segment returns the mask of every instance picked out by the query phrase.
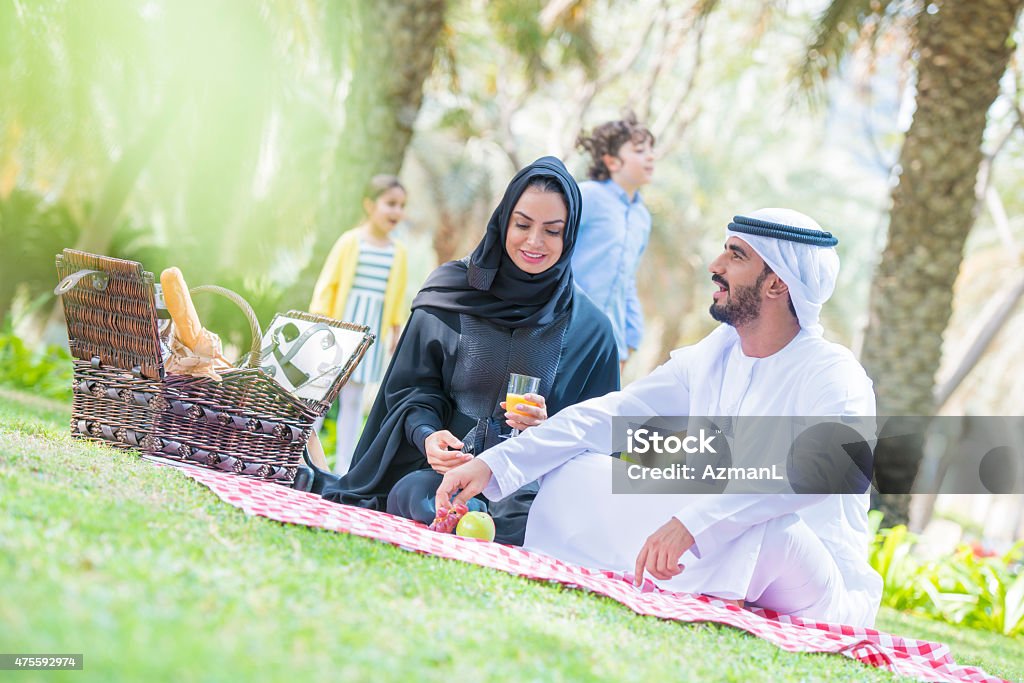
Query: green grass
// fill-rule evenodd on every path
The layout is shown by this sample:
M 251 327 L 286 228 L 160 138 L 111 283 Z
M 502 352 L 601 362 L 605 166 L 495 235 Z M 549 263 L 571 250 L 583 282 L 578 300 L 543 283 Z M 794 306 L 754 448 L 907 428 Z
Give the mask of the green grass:
M 0 389 L 0 652 L 83 653 L 85 671 L 0 673 L 0 680 L 51 681 L 221 680 L 225 681 L 500 680 L 606 681 L 893 680 L 894 676 L 839 656 L 792 654 L 725 626 L 677 623 L 639 616 L 614 601 L 552 584 L 543 584 L 467 564 L 414 554 L 366 539 L 248 517 L 171 468 L 158 468 L 134 456 L 70 438 L 66 406 Z M 903 635 L 939 639 L 951 644 L 958 659 L 1015 680 L 1024 677 L 1018 653 L 1024 643 L 885 611 L 878 626 Z

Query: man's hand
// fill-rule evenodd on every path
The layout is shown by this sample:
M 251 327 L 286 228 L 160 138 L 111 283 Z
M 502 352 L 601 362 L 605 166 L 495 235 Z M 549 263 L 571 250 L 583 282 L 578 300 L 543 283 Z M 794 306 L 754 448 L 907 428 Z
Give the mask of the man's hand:
M 435 505 L 437 510 L 448 509 L 460 502 L 464 504 L 470 499 L 482 491 L 490 480 L 492 473 L 488 465 L 477 457 L 445 473 L 443 480 L 436 493 Z M 452 497 L 457 491 L 458 494 L 453 501 Z
M 531 405 L 527 403 L 519 403 L 513 406 L 508 406 L 503 400 L 499 405 L 505 410 L 506 424 L 513 428 L 522 431 L 530 427 L 539 425 L 548 418 L 545 399 L 541 394 L 528 393 L 523 396 L 524 401 L 529 401 L 537 405 Z
M 681 555 L 694 544 L 694 539 L 688 530 L 677 518 L 673 517 L 647 539 L 636 560 L 634 584 L 639 587 L 643 580 L 643 574 L 645 569 L 656 579 L 667 580 L 681 573 L 684 567 L 678 563 Z
M 433 433 L 426 438 L 424 443 L 427 461 L 431 468 L 441 474 L 444 474 L 453 468 L 471 459 L 471 455 L 453 449 L 459 449 L 463 448 L 463 443 L 447 430 L 440 430 Z

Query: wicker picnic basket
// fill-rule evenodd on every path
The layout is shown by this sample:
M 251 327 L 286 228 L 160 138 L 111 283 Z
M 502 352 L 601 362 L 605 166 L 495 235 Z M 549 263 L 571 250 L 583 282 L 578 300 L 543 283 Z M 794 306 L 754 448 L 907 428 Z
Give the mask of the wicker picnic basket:
M 260 370 L 262 332 L 251 308 L 241 297 L 223 288 L 208 286 L 192 288 L 192 293 L 216 293 L 227 297 L 240 307 L 250 322 L 253 344 L 242 368 L 224 373 L 223 380 L 165 373 L 153 275 L 134 262 L 67 249 L 56 258 L 71 353 L 74 357 L 72 435 L 166 459 L 291 485 L 315 420 L 326 412 L 374 339 L 368 328 L 291 310 L 287 316 L 363 333 L 362 340 L 321 401 L 298 398 Z

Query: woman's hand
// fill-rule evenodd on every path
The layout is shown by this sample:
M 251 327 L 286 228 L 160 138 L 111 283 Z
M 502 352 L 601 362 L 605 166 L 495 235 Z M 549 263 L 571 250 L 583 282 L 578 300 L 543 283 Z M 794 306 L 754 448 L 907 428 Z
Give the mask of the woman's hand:
M 519 403 L 513 406 L 507 406 L 504 401 L 499 404 L 505 410 L 506 424 L 513 428 L 521 431 L 540 424 L 547 419 L 547 415 L 545 398 L 539 394 L 528 393 L 524 395 L 524 400 L 536 404 L 536 406 L 525 403 Z
M 472 455 L 461 452 L 462 442 L 447 430 L 440 430 L 434 432 L 425 439 L 425 448 L 427 461 L 431 468 L 440 474 L 444 474 L 451 469 L 472 459 Z

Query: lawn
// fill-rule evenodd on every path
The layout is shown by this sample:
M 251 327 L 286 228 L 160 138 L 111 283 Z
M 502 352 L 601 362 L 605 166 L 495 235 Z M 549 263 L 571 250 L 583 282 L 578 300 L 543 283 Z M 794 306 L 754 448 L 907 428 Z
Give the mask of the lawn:
M 700 681 L 707 680 L 894 680 L 892 675 L 839 656 L 786 653 L 766 642 L 725 626 L 681 624 L 637 615 L 612 600 L 471 565 L 411 553 L 371 540 L 248 517 L 171 468 L 158 468 L 134 455 L 72 439 L 68 433 L 68 407 L 0 388 L 0 652 L 84 653 L 84 671 L 5 673 L 0 680 L 65 681 L 207 680 L 211 681 L 514 680 Z M 884 610 L 878 627 L 902 635 L 940 640 L 950 644 L 959 663 L 979 665 L 1010 680 L 1024 679 L 1023 641 L 958 628 Z

